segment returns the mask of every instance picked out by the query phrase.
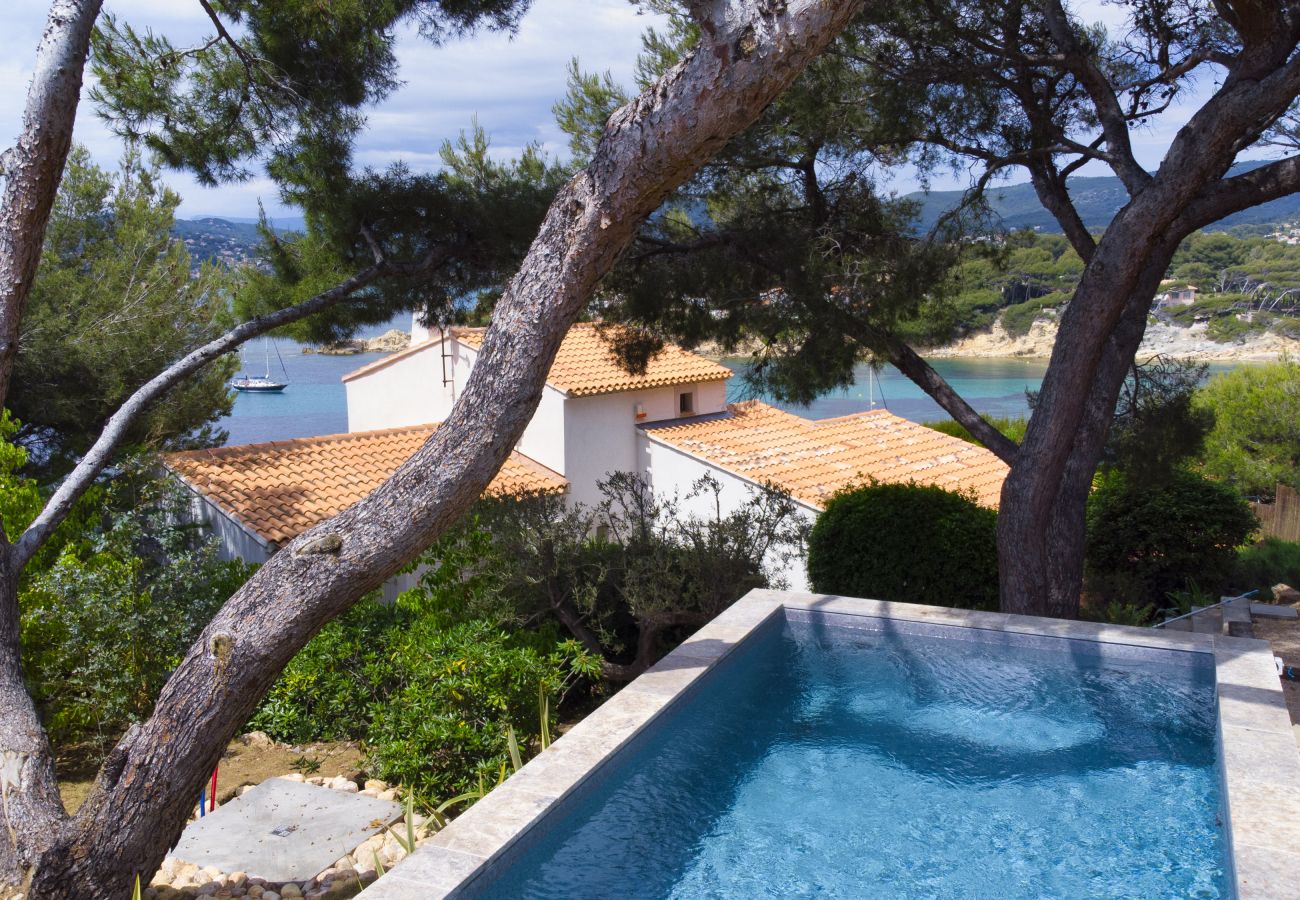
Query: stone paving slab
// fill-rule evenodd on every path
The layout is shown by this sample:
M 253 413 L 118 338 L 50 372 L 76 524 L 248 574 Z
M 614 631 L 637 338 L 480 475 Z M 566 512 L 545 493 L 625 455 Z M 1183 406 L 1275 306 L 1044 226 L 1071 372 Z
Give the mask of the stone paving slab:
M 1300 611 L 1293 607 L 1287 606 L 1254 603 L 1250 605 L 1249 610 L 1250 614 L 1255 616 L 1271 618 L 1295 618 L 1300 617 Z
M 171 856 L 202 867 L 213 866 L 224 872 L 243 872 L 274 882 L 309 880 L 401 816 L 400 804 L 304 783 L 273 777 L 188 825 Z

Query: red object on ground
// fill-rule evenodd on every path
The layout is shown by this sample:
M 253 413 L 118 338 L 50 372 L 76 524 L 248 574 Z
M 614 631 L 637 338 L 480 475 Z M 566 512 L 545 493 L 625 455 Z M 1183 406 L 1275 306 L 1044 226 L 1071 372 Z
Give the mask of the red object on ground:
M 218 767 L 214 765 L 214 770 L 211 779 L 211 788 L 209 794 L 209 811 L 215 810 L 216 802 L 217 781 L 218 773 Z

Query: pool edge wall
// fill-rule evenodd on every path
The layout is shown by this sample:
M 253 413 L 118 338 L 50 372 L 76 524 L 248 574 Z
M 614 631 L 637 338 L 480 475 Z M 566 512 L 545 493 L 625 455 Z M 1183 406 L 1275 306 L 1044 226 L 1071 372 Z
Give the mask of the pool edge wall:
M 1224 835 L 1232 882 L 1240 899 L 1300 897 L 1300 757 L 1269 645 L 1265 641 L 1206 634 L 1158 630 L 794 592 L 755 590 L 746 595 L 619 692 L 358 896 L 365 900 L 405 900 L 472 896 L 540 837 L 542 821 L 609 774 L 616 756 L 623 756 L 651 724 L 696 691 L 702 677 L 775 618 L 827 617 L 844 625 L 847 616 L 908 622 L 909 630 L 998 642 L 997 632 L 1018 643 L 1084 642 L 1089 655 L 1135 658 L 1171 651 L 1189 653 L 1188 664 L 1213 666 L 1217 699 L 1217 754 L 1225 816 Z

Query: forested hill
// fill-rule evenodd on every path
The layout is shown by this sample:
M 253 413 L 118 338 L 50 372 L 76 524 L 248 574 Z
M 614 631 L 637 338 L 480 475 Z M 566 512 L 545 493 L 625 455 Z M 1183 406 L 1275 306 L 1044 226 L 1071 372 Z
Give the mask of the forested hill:
M 236 264 L 253 259 L 256 255 L 256 249 L 261 240 L 255 218 L 233 218 L 204 217 L 192 219 L 177 219 L 172 228 L 172 234 L 185 243 L 195 265 L 207 260 Z M 277 230 L 293 231 L 303 229 L 301 218 L 274 221 Z
M 1056 221 L 1041 205 L 1031 184 L 1026 182 L 990 189 L 991 205 L 1006 227 L 1012 229 L 1028 228 L 1045 233 L 1060 233 L 1061 229 Z M 1103 229 L 1127 200 L 1127 195 L 1118 177 L 1073 177 L 1068 182 L 1071 194 L 1086 226 L 1091 229 Z M 1226 218 L 1206 230 L 1225 230 L 1239 226 L 1279 225 L 1300 220 L 1300 194 L 1267 203 Z M 928 230 L 942 213 L 954 207 L 962 197 L 962 191 L 934 191 L 929 193 L 917 192 L 907 195 L 907 199 L 921 202 L 919 227 Z M 1234 172 L 1247 171 L 1265 163 L 1252 161 L 1235 167 Z

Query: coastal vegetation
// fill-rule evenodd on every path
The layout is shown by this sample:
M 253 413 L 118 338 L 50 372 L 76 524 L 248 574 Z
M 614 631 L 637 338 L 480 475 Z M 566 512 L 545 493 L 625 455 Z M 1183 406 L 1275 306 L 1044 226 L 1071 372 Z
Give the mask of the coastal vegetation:
M 1300 247 L 1266 235 L 1239 236 L 1222 232 L 1196 232 L 1184 239 L 1170 261 L 1162 289 L 1196 288 L 1194 303 L 1156 306 L 1152 316 L 1183 327 L 1204 322 L 1208 338 L 1222 342 L 1238 341 L 1270 331 L 1286 337 L 1300 337 Z M 998 323 L 1012 336 L 1025 335 L 1039 318 L 1055 321 L 1065 310 L 1084 272 L 1084 263 L 1063 235 L 1018 231 L 996 241 L 973 244 L 951 273 L 950 299 L 938 308 L 938 314 L 904 327 L 904 331 L 919 342 L 945 343 Z
M 374 775 L 407 786 L 430 804 L 494 783 L 510 760 L 512 738 L 524 757 L 539 748 L 561 721 L 580 715 L 594 697 L 637 676 L 673 646 L 753 588 L 779 585 L 773 574 L 789 556 L 802 553 L 803 526 L 789 498 L 769 490 L 732 514 L 694 515 L 681 508 L 682 500 L 715 498 L 720 485 L 705 479 L 685 498 L 654 495 L 637 476 L 617 472 L 601 484 L 604 499 L 597 508 L 569 505 L 547 494 L 485 500 L 417 560 L 418 583 L 389 606 L 370 597 L 325 627 L 289 664 L 249 723 L 285 742 L 361 739 Z
M 68 471 L 90 448 L 112 415 L 128 397 L 192 346 L 215 337 L 230 326 L 230 303 L 240 275 L 213 262 L 195 266 L 182 243 L 170 237 L 179 196 L 161 183 L 158 165 L 147 163 L 138 150 L 128 151 L 115 173 L 93 165 L 85 148 L 73 147 L 53 205 L 38 271 L 23 321 L 7 407 L 21 424 L 13 439 L 29 451 L 27 469 L 47 484 Z M 218 360 L 155 404 L 132 424 L 121 440 L 128 453 L 219 444 L 225 439 L 213 423 L 230 411 L 231 401 L 226 384 L 238 363 L 232 357 Z
M 730 139 L 747 128 L 849 22 L 863 3 L 694 4 L 701 47 L 609 122 L 591 160 L 556 178 L 531 222 L 487 183 L 456 186 L 397 165 L 384 172 L 354 170 L 351 152 L 368 108 L 399 85 L 394 30 L 407 26 L 434 45 L 480 27 L 510 29 L 527 9 L 526 0 L 488 0 L 331 5 L 303 2 L 201 4 L 212 34 L 190 46 L 102 11 L 99 0 L 60 0 L 49 8 L 17 139 L 5 156 L 0 224 L 0 406 L 8 406 L 21 328 L 72 138 L 88 57 L 95 78 L 90 100 L 115 132 L 211 185 L 269 174 L 283 199 L 305 209 L 308 232 L 292 242 L 270 235 L 276 284 L 249 291 L 228 331 L 175 352 L 155 376 L 127 395 L 27 525 L 0 542 L 0 746 L 23 774 L 7 786 L 4 811 L 10 840 L 0 847 L 0 879 L 31 898 L 125 896 L 138 875 L 147 880 L 181 831 L 199 785 L 282 669 L 321 628 L 409 563 L 457 521 L 481 495 L 531 417 L 559 343 L 644 221 Z M 244 342 L 318 314 L 324 332 L 346 330 L 395 298 L 436 319 L 453 297 L 446 284 L 500 290 L 480 362 L 450 417 L 398 473 L 369 496 L 281 549 L 227 598 L 173 670 L 151 712 L 111 749 L 95 786 L 73 816 L 59 803 L 55 760 L 34 701 L 22 681 L 18 594 L 27 567 L 119 457 L 136 422 L 159 400 Z M 502 255 L 492 233 L 517 225 L 518 243 Z
M 996 610 L 998 594 L 995 511 L 979 505 L 973 498 L 930 485 L 871 483 L 833 496 L 809 536 L 808 575 L 814 592 L 962 608 Z
M 228 741 L 258 709 L 287 734 L 319 716 L 324 727 L 366 729 L 380 764 L 430 793 L 474 783 L 523 743 L 544 743 L 555 704 L 584 677 L 639 671 L 684 628 L 762 577 L 749 555 L 762 543 L 722 522 L 689 540 L 634 508 L 618 540 L 578 540 L 563 517 L 513 531 L 509 589 L 483 593 L 498 611 L 452 621 L 432 584 L 390 612 L 357 611 L 401 679 L 377 685 L 378 701 L 353 719 L 293 688 L 294 675 L 323 685 L 338 666 L 374 663 L 344 630 L 322 630 L 459 526 L 531 419 L 559 342 L 578 317 L 596 312 L 646 328 L 628 362 L 666 336 L 760 344 L 753 378 L 776 395 L 799 400 L 846 383 L 863 357 L 893 362 L 1011 467 L 996 521 L 1000 607 L 1010 612 L 1077 616 L 1082 596 L 1087 502 L 1099 462 L 1123 473 L 1124 447 L 1105 440 L 1157 292 L 1186 238 L 1216 221 L 1300 189 L 1295 155 L 1237 172 L 1231 165 L 1253 147 L 1297 144 L 1286 117 L 1300 91 L 1300 8 L 1294 3 L 1149 4 L 1113 36 L 1075 18 L 1059 0 L 911 3 L 881 0 L 645 4 L 667 16 L 668 30 L 647 34 L 635 92 L 581 74 L 559 113 L 574 137 L 574 160 L 558 164 L 531 147 L 511 162 L 494 159 L 478 130 L 447 146 L 440 173 L 359 169 L 351 152 L 369 109 L 401 84 L 393 33 L 406 26 L 434 45 L 477 28 L 511 29 L 527 0 L 400 0 L 378 4 L 243 0 L 201 4 L 211 34 L 185 45 L 101 10 L 100 0 L 60 0 L 51 6 L 0 199 L 0 405 L 25 412 L 31 428 L 70 388 L 18 377 L 29 317 L 60 311 L 33 288 L 51 247 L 50 273 L 85 274 L 79 255 L 60 243 L 58 203 L 89 58 L 94 108 L 126 142 L 212 186 L 263 175 L 306 216 L 303 234 L 267 236 L 266 270 L 247 272 L 228 308 L 180 274 L 184 256 L 157 231 L 175 203 L 131 163 L 152 215 L 118 243 L 202 312 L 120 348 L 125 363 L 149 346 L 151 371 L 96 389 L 95 406 L 65 447 L 8 460 L 14 479 L 0 552 L 0 748 L 7 762 L 0 881 L 30 898 L 122 896 L 156 869 Z M 362 500 L 291 541 L 237 587 L 222 581 L 209 549 L 159 540 L 160 521 L 94 518 L 107 482 L 126 481 L 133 446 L 166 446 L 143 426 L 174 396 L 221 371 L 222 360 L 248 340 L 286 328 L 329 341 L 405 310 L 441 322 L 467 294 L 492 321 L 471 379 L 447 420 L 395 475 Z M 945 286 L 974 243 L 996 252 L 1003 235 L 988 222 L 985 189 L 1014 166 L 1024 167 L 1082 267 L 1068 289 L 1069 255 L 1023 248 L 1036 279 L 1059 267 L 1058 348 L 1020 444 L 981 419 L 911 346 L 954 320 Z M 133 723 L 107 751 L 94 788 L 74 815 L 60 805 L 49 720 L 86 732 Z M 880 172 L 893 166 L 974 171 L 961 208 L 918 236 L 912 206 L 894 201 Z M 1084 226 L 1067 179 L 1086 163 L 1110 166 L 1129 198 L 1099 234 Z M 1148 125 L 1195 104 L 1154 175 L 1138 163 L 1129 130 Z M 129 253 L 90 256 L 113 312 L 130 309 Z M 26 678 L 71 679 L 106 717 L 84 716 Z M 147 666 L 136 659 L 150 609 L 168 623 Z M 125 200 L 88 172 L 81 196 L 106 207 Z M 57 459 L 61 477 L 32 487 L 19 470 Z M 95 332 L 75 316 L 49 319 L 61 341 Z M 1020 321 L 1049 306 L 1007 284 Z M 320 634 L 323 642 L 261 703 L 294 658 Z M 181 615 L 175 586 L 209 590 Z M 156 506 L 130 495 L 113 502 L 124 515 Z M 24 624 L 25 592 L 40 588 L 30 607 L 55 612 Z M 59 606 L 99 592 L 83 619 Z M 459 741 L 475 752 L 430 767 Z M 171 423 L 210 421 L 188 404 Z M 415 647 L 383 617 L 392 615 L 421 640 Z M 104 675 L 115 652 L 127 677 Z M 99 302 L 76 286 L 70 303 Z
M 1198 406 L 1212 416 L 1214 424 L 1206 436 L 1204 466 L 1207 472 L 1249 496 L 1271 498 L 1277 485 L 1284 484 L 1300 490 L 1300 361 L 1284 359 L 1274 364 L 1242 367 L 1215 377 L 1197 395 Z
M 768 394 L 799 403 L 849 383 L 864 357 L 893 364 L 1010 467 L 999 510 L 1000 603 L 1003 611 L 1076 617 L 1084 575 L 1087 497 L 1105 449 L 1105 431 L 1166 278 L 1180 265 L 1207 264 L 1216 275 L 1245 265 L 1230 254 L 1220 257 L 1217 236 L 1188 239 L 1229 216 L 1292 193 L 1300 184 L 1300 173 L 1288 159 L 1234 169 L 1244 150 L 1274 140 L 1295 144 L 1285 117 L 1295 98 L 1287 4 L 1188 16 L 1160 4 L 1108 30 L 1095 30 L 1061 3 L 993 2 L 871 5 L 742 138 L 731 144 L 649 221 L 608 283 L 608 314 L 691 345 L 707 338 L 728 349 L 757 347 L 749 377 Z M 966 320 L 998 317 L 1022 331 L 1041 315 L 1055 318 L 1058 337 L 1034 414 L 1019 445 L 988 424 L 916 349 L 944 342 Z M 893 196 L 877 173 L 905 161 L 923 172 L 970 171 L 972 183 L 960 206 L 918 235 L 915 204 Z M 990 214 L 988 198 L 1012 169 L 1024 170 L 1061 236 L 1007 236 Z M 1199 95 L 1189 124 L 1170 130 L 1164 162 L 1153 171 L 1135 153 L 1129 130 L 1163 121 L 1206 65 L 1216 67 L 1216 90 Z M 1068 179 L 1086 165 L 1108 167 L 1128 196 L 1109 223 L 1090 228 Z M 604 80 L 574 77 L 560 122 L 572 131 L 594 136 L 620 95 Z M 661 5 L 678 15 L 643 55 L 643 73 L 689 53 L 699 33 L 674 4 Z M 954 307 L 953 274 L 984 256 L 988 268 L 970 273 L 964 308 Z M 1222 311 L 1214 331 L 1229 337 L 1242 329 L 1236 311 Z M 1225 294 L 1252 289 L 1230 276 L 1214 289 Z M 1286 273 L 1262 258 L 1260 271 Z M 1000 271 L 999 253 L 1014 267 Z

